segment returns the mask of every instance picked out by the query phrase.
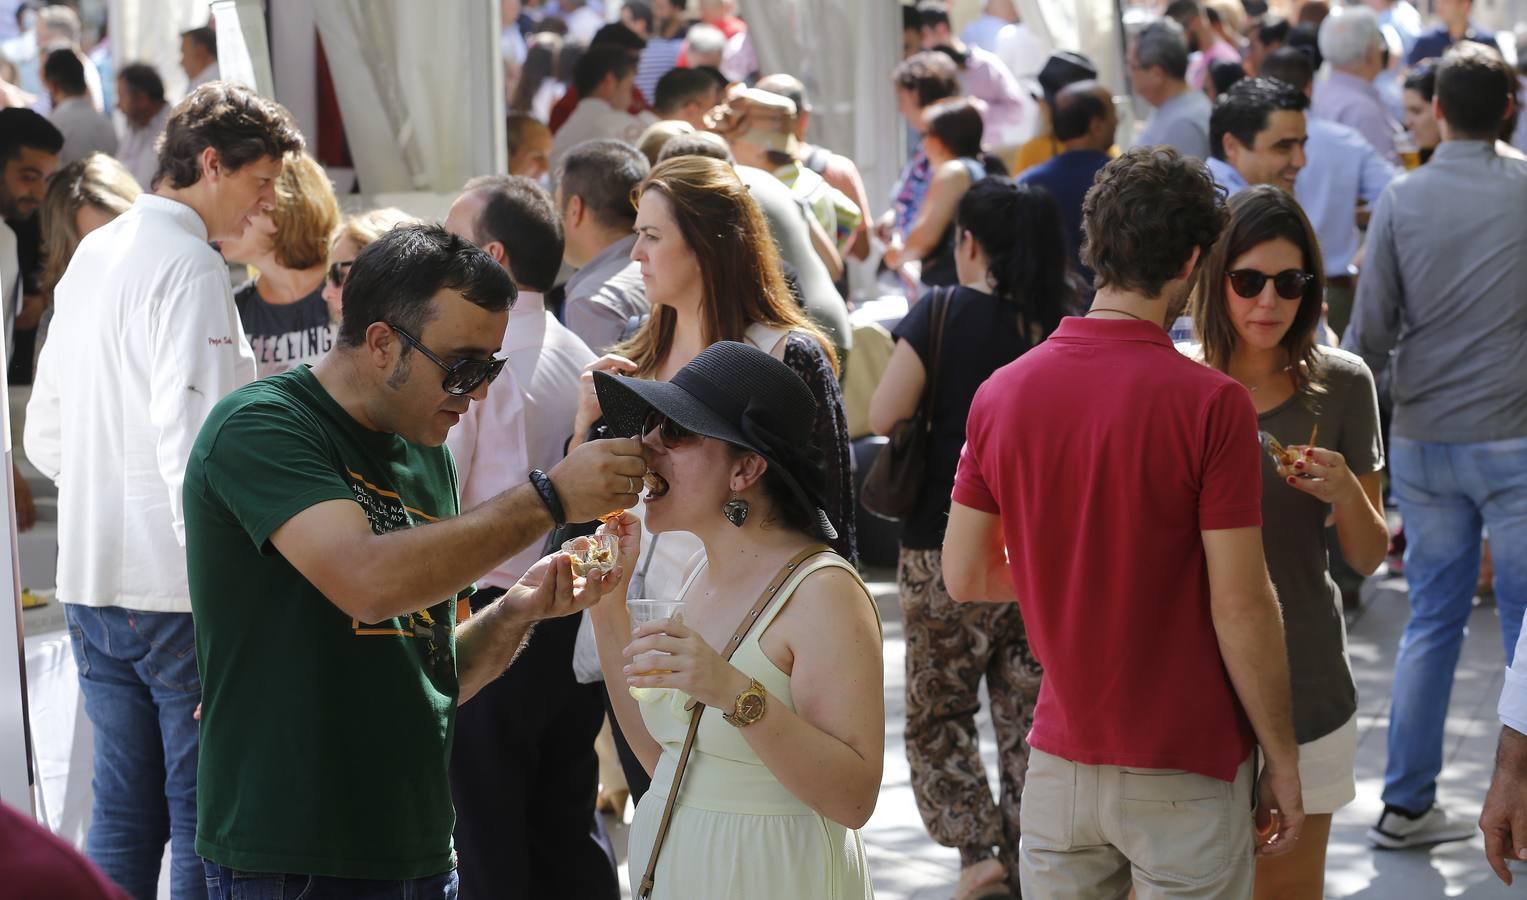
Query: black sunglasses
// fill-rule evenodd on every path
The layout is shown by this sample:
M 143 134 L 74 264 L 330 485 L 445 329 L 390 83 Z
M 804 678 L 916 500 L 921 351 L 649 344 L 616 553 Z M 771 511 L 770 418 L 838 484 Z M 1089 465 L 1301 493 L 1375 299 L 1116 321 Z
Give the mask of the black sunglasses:
M 657 430 L 660 441 L 664 447 L 672 449 L 694 441 L 699 436 L 679 425 L 665 415 L 654 409 L 648 411 L 643 421 L 641 432 L 641 436 L 645 436 Z
M 1304 297 L 1315 278 L 1312 274 L 1293 269 L 1284 270 L 1274 275 L 1269 275 L 1258 270 L 1243 269 L 1228 272 L 1232 288 L 1242 298 L 1253 299 L 1260 295 L 1268 280 L 1272 280 L 1278 296 L 1286 300 L 1297 300 Z
M 485 382 L 490 383 L 497 378 L 508 360 L 498 357 L 486 359 L 463 359 L 449 365 L 429 350 L 416 338 L 395 324 L 387 323 L 396 333 L 446 373 L 442 386 L 446 393 L 459 396 L 470 394 Z
M 350 268 L 353 264 L 353 261 L 334 262 L 328 267 L 327 274 L 328 281 L 337 288 L 343 288 Z

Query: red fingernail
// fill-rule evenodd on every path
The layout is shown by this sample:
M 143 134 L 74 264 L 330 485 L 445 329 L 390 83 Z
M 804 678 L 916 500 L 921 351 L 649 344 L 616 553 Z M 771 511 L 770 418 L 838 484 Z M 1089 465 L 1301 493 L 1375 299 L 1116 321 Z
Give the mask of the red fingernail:
M 1287 479 L 1288 484 L 1292 485 L 1296 483 L 1296 478 L 1290 475 Z
M 1295 462 L 1295 468 L 1301 469 L 1304 467 L 1304 463 L 1303 459 Z
M 1305 452 L 1305 456 L 1308 458 L 1313 458 L 1313 449 L 1307 449 Z

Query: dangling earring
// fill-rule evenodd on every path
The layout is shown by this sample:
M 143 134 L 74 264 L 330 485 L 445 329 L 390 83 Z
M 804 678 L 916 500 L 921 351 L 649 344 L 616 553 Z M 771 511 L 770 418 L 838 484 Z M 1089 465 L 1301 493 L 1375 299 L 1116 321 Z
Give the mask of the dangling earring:
M 738 497 L 734 494 L 733 498 L 723 505 L 723 514 L 734 527 L 742 528 L 749 514 L 749 505 L 747 501 Z

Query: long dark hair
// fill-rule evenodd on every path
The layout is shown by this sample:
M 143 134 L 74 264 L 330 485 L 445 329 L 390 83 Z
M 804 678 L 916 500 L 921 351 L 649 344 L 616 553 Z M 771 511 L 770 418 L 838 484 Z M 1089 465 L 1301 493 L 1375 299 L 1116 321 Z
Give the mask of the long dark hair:
M 1204 360 L 1212 367 L 1227 373 L 1239 337 L 1227 309 L 1226 281 L 1233 262 L 1261 244 L 1282 238 L 1301 250 L 1304 270 L 1314 277 L 1281 344 L 1287 351 L 1291 366 L 1289 374 L 1296 392 L 1310 388 L 1313 393 L 1323 393 L 1316 345 L 1325 289 L 1324 265 L 1317 236 L 1304 211 L 1290 194 L 1272 185 L 1257 185 L 1239 192 L 1229 200 L 1230 221 L 1211 249 L 1199 273 L 1192 312 L 1195 329 L 1202 340 Z
M 1031 185 L 1018 184 L 1004 178 L 986 177 L 972 186 L 960 200 L 955 218 L 956 228 L 973 238 L 988 258 L 994 294 L 1018 307 L 1020 332 L 1030 344 L 1037 344 L 1053 332 L 1075 305 L 1076 285 L 1070 271 L 1070 257 L 1059 207 L 1048 191 Z

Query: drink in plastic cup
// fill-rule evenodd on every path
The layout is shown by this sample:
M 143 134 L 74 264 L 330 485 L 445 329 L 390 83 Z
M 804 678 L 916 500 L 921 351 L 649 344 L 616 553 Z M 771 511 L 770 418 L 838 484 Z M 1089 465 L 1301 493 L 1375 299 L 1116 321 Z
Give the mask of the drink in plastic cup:
M 633 629 L 650 622 L 670 618 L 682 612 L 683 600 L 651 599 L 630 599 L 626 601 L 631 624 Z M 662 667 L 662 659 L 670 654 L 654 651 L 638 655 L 633 660 L 633 673 L 639 675 L 666 674 L 673 670 Z

